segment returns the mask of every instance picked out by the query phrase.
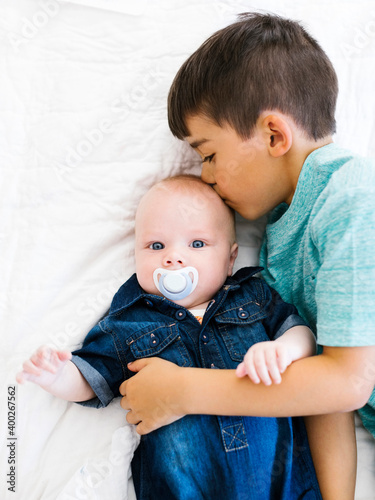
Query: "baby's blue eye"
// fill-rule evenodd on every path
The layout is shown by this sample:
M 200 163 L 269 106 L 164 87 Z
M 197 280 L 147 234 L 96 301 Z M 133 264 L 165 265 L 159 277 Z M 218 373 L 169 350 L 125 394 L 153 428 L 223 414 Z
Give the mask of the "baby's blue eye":
M 192 247 L 195 248 L 201 248 L 205 246 L 205 243 L 203 241 L 199 240 L 194 240 L 191 244 Z
M 150 245 L 150 247 L 151 249 L 156 250 L 160 250 L 164 248 L 164 245 L 160 242 L 155 242 Z

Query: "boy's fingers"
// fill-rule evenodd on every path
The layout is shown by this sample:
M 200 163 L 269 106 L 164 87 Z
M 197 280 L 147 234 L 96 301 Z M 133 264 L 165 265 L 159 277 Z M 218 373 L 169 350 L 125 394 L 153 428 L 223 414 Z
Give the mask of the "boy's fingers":
M 156 429 L 158 428 L 154 426 L 149 424 L 148 425 L 144 422 L 142 421 L 138 423 L 138 424 L 136 427 L 136 431 L 140 436 L 145 435 L 151 432 Z
M 138 372 L 145 367 L 149 363 L 152 358 L 142 358 L 130 363 L 128 363 L 128 369 L 134 372 Z
M 120 395 L 121 393 L 123 396 L 121 399 L 120 403 L 121 407 L 125 410 L 129 410 L 131 409 L 127 398 L 126 399 L 126 394 L 120 391 Z M 125 390 L 124 388 L 123 391 Z
M 119 391 L 122 396 L 125 396 L 126 394 L 126 389 L 127 381 L 123 381 L 125 382 L 122 382 L 119 388 Z M 121 405 L 124 409 L 131 409 L 129 408 L 125 408 L 123 405 L 124 398 L 123 400 L 122 398 Z

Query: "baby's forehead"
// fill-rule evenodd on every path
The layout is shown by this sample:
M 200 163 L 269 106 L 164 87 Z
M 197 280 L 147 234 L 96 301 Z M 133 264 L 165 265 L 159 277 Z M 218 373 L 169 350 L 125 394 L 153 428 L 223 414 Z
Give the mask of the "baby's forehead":
M 202 181 L 178 179 L 171 178 L 156 184 L 143 196 L 138 206 L 137 212 L 147 209 L 151 212 L 156 203 L 172 201 L 175 202 L 177 208 L 187 203 L 191 210 L 198 212 L 208 212 L 220 210 L 226 211 L 229 210 L 221 199 L 213 189 Z
M 198 219 L 200 227 L 208 226 L 216 227 L 218 231 L 221 229 L 225 232 L 227 231 L 231 240 L 235 241 L 235 229 L 234 212 L 222 200 L 212 187 L 200 180 L 182 179 L 176 179 L 172 178 L 154 185 L 143 197 L 138 207 L 136 218 L 136 230 L 151 220 L 158 222 L 166 215 L 170 216 L 171 214 L 183 223 L 186 228 L 192 223 L 196 224 Z

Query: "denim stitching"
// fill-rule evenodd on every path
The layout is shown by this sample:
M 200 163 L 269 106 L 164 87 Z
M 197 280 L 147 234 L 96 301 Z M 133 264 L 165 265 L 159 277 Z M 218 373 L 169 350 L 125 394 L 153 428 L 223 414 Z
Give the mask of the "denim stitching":
M 170 332 L 169 336 L 173 333 L 172 327 L 176 325 L 176 331 L 178 331 L 178 326 L 177 328 L 176 323 L 168 324 L 169 325 L 159 323 L 157 327 L 156 325 L 153 329 L 147 329 L 143 334 L 138 337 L 135 338 L 135 335 L 139 332 L 145 331 L 144 330 L 144 328 L 141 328 L 133 333 L 132 336 L 127 339 L 126 342 L 129 345 L 134 342 L 142 338 L 146 335 L 150 335 L 150 334 L 155 332 L 158 330 L 167 328 L 172 331 Z
M 179 331 L 175 323 L 168 325 L 160 325 L 152 329 L 149 329 L 139 336 L 135 338 L 135 335 L 140 331 L 144 331 L 144 329 L 139 330 L 132 335 L 131 337 L 127 338 L 126 343 L 129 347 L 132 344 L 137 342 L 145 337 L 148 337 L 159 330 L 163 333 L 164 331 L 169 334 L 166 336 L 163 335 L 162 343 L 170 343 L 170 337 L 174 335 L 177 336 Z M 155 351 L 154 347 L 141 352 L 151 352 Z
M 215 314 L 215 317 L 234 310 L 238 309 L 239 307 L 243 307 L 249 304 L 257 304 L 255 300 L 249 300 L 245 302 L 243 302 L 241 301 L 240 303 L 236 304 L 232 307 L 223 310 L 218 313 Z M 258 312 L 254 314 L 258 314 Z M 259 308 L 259 306 L 256 307 Z
M 225 448 L 226 452 L 228 452 L 246 448 L 248 445 L 243 424 L 244 423 L 237 423 L 239 424 L 230 425 L 222 428 L 222 434 Z M 231 440 L 228 445 L 226 438 L 227 435 Z M 242 440 L 238 435 L 241 432 L 243 436 Z M 232 432 L 229 431 L 232 429 Z
M 256 288 L 257 292 L 252 298 L 252 299 L 245 302 L 238 302 L 232 307 L 215 314 L 215 317 L 220 316 L 225 313 L 238 309 L 239 307 L 243 307 L 249 304 L 254 304 L 258 307 L 258 311 L 248 318 L 255 316 L 261 313 L 265 300 L 265 291 L 263 283 L 259 280 L 256 284 Z M 259 312 L 259 306 L 261 310 Z
M 239 355 L 235 349 L 234 345 L 232 341 L 232 338 L 227 329 L 226 325 L 224 324 L 225 325 L 220 325 L 218 328 L 228 352 L 230 356 L 232 352 L 235 357 L 234 361 L 242 361 L 242 357 L 240 360 Z
M 181 338 L 181 336 L 180 336 L 175 340 L 177 340 L 177 344 L 176 346 L 179 351 L 182 358 L 183 360 L 184 358 L 184 362 L 181 366 L 185 367 L 186 366 L 192 366 L 192 361 L 190 356 L 188 352 L 186 347 Z
M 165 337 L 163 335 L 163 340 L 157 346 L 142 350 L 137 347 L 136 348 L 137 353 L 142 357 L 157 356 L 174 344 L 174 347 L 177 347 L 183 362 L 182 366 L 192 366 L 192 361 L 188 351 L 179 333 L 179 329 L 175 322 L 174 324 L 158 326 L 151 330 L 149 330 L 142 335 L 134 339 L 134 335 L 126 340 L 127 345 L 132 349 L 132 343 L 137 346 L 137 342 L 145 337 L 149 337 L 151 334 L 160 330 L 169 334 Z
M 227 368 L 223 358 L 215 336 L 215 332 L 212 327 L 208 329 L 208 333 L 212 339 L 208 348 L 203 345 L 199 341 L 199 351 L 204 365 L 210 365 L 215 364 L 216 368 Z M 208 350 L 208 356 L 206 355 Z M 214 358 L 216 353 L 216 359 Z M 219 365 L 217 364 L 219 360 Z
M 119 359 L 124 376 L 124 380 L 128 378 L 129 378 L 129 371 L 127 367 L 127 364 L 124 365 L 123 361 L 123 357 L 126 361 L 126 352 L 118 335 L 106 326 L 104 325 L 104 321 L 101 321 L 99 324 L 100 329 L 106 334 L 111 336 L 117 355 L 118 359 Z

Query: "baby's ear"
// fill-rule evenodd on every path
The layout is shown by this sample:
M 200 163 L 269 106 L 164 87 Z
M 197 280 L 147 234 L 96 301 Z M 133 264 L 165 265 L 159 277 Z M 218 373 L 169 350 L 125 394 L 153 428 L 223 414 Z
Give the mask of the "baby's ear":
M 230 253 L 230 260 L 228 270 L 228 276 L 231 276 L 232 274 L 235 261 L 238 255 L 238 244 L 236 243 L 234 243 L 231 248 Z

